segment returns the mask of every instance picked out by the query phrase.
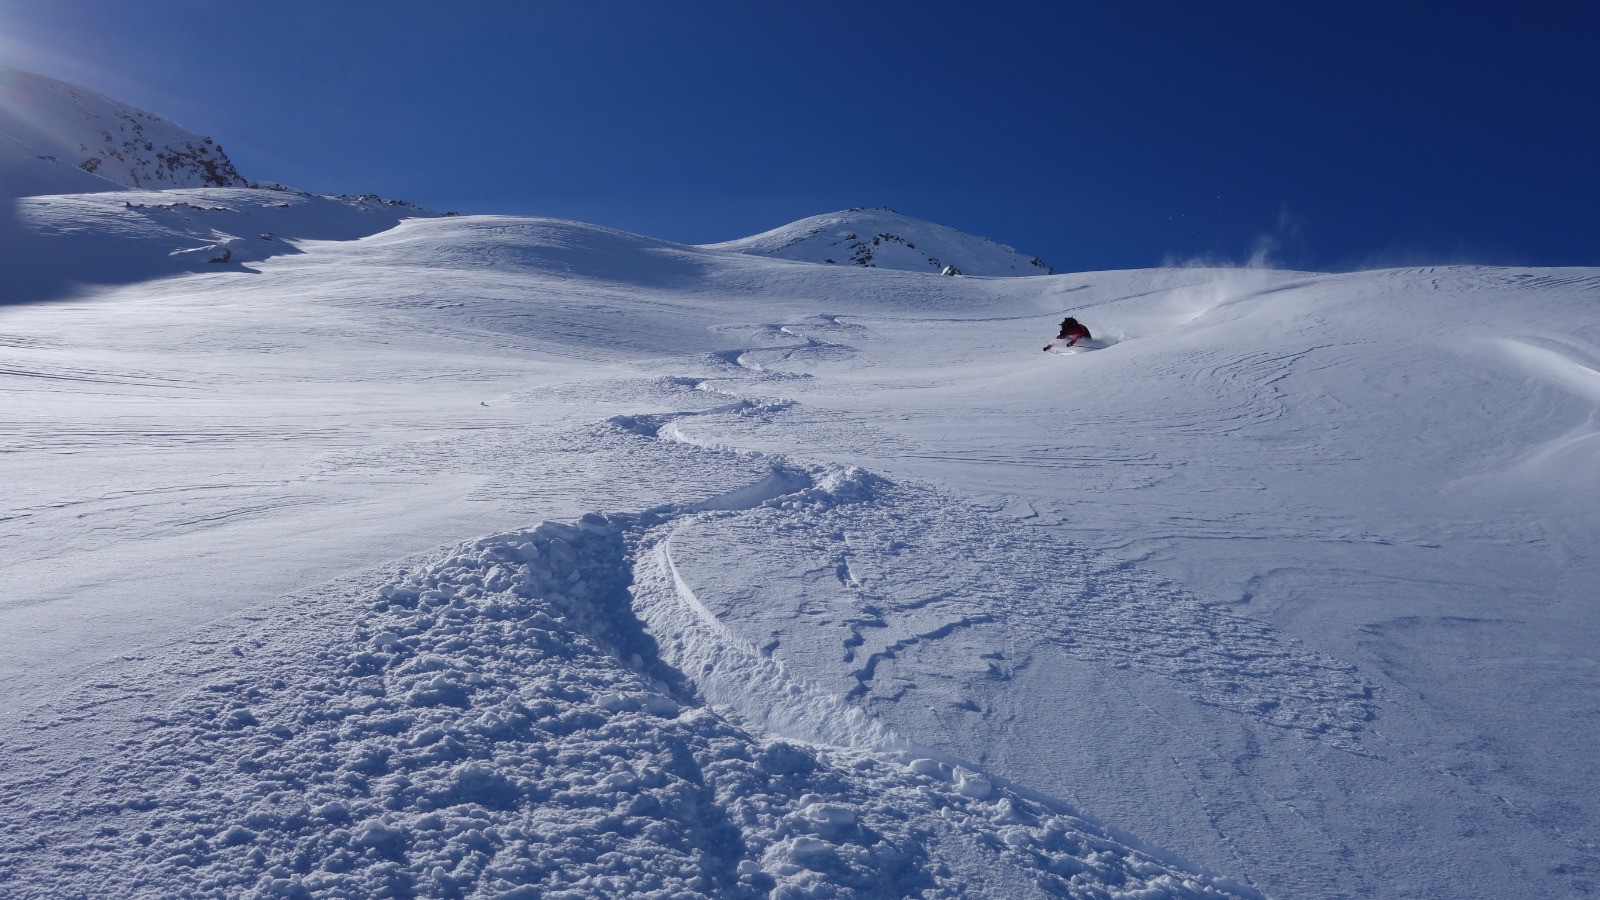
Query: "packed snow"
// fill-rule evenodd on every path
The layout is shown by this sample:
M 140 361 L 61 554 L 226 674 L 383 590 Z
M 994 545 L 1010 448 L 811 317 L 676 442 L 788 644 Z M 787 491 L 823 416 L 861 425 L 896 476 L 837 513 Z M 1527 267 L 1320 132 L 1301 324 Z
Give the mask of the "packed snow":
M 729 896 L 1438 897 L 1581 896 L 1600 890 L 1600 557 L 1599 270 L 1456 267 L 1337 273 L 1177 268 L 1019 277 L 942 277 L 930 266 L 830 265 L 757 238 L 702 248 L 552 219 L 442 215 L 391 201 L 208 187 L 30 196 L 4 204 L 0 318 L 0 567 L 0 894 L 9 897 Z M 985 243 L 904 217 L 893 234 L 918 248 Z M 1096 350 L 1040 353 L 1068 312 L 1094 330 Z

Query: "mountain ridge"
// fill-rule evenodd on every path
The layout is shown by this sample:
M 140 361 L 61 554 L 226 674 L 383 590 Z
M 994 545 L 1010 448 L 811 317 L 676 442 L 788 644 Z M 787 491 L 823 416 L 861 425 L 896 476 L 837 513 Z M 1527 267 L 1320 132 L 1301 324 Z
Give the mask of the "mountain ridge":
M 907 216 L 887 207 L 855 208 L 806 217 L 771 230 L 743 238 L 700 246 L 711 249 L 806 262 L 961 275 L 1008 276 L 1055 274 L 1055 270 L 1037 257 L 1030 257 L 1009 246 L 941 224 Z
M 113 183 L 102 191 L 120 187 L 153 189 L 207 187 L 245 187 L 250 185 L 217 142 L 162 117 L 90 89 L 26 71 L 0 66 L 0 83 L 8 101 L 0 105 L 0 136 L 8 137 L 30 150 L 37 161 L 57 163 L 65 169 L 73 167 Z M 22 189 L 52 193 L 82 193 L 96 186 L 64 172 L 51 178 L 48 170 L 32 162 L 12 160 L 8 152 L 5 169 L 9 185 L 12 172 L 25 165 L 32 176 Z

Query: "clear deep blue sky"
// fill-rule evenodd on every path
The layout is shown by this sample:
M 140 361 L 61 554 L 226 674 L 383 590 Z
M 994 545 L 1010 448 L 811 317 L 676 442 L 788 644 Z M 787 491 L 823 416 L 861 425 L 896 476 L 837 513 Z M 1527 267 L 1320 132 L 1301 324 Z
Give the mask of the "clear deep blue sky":
M 691 243 L 730 239 L 840 207 L 884 205 L 1003 241 L 1065 270 L 1133 267 L 1203 256 L 1240 261 L 1265 237 L 1279 265 L 1336 269 L 1428 262 L 1600 265 L 1600 4 L 1068 2 L 500 2 L 0 0 L 0 62 L 89 86 L 218 138 L 245 175 L 321 192 L 376 192 L 449 210 L 564 216 Z

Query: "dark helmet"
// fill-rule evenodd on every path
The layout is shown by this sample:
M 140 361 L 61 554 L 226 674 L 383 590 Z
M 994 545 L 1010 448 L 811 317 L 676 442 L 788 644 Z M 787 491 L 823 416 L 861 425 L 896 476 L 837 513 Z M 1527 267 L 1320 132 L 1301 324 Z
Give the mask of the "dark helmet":
M 1079 324 L 1077 318 L 1068 316 L 1064 319 L 1062 324 L 1065 326 L 1075 325 Z

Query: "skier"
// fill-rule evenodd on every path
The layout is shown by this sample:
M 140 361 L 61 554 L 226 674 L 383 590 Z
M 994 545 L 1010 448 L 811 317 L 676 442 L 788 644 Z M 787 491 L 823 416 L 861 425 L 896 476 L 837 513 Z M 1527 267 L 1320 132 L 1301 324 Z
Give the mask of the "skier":
M 1055 340 L 1067 340 L 1066 346 L 1070 347 L 1076 344 L 1080 339 L 1091 340 L 1092 336 L 1088 329 L 1080 323 L 1074 317 L 1068 316 L 1062 321 L 1060 331 Z M 1055 344 L 1054 340 L 1048 344 L 1043 349 L 1048 352 Z

